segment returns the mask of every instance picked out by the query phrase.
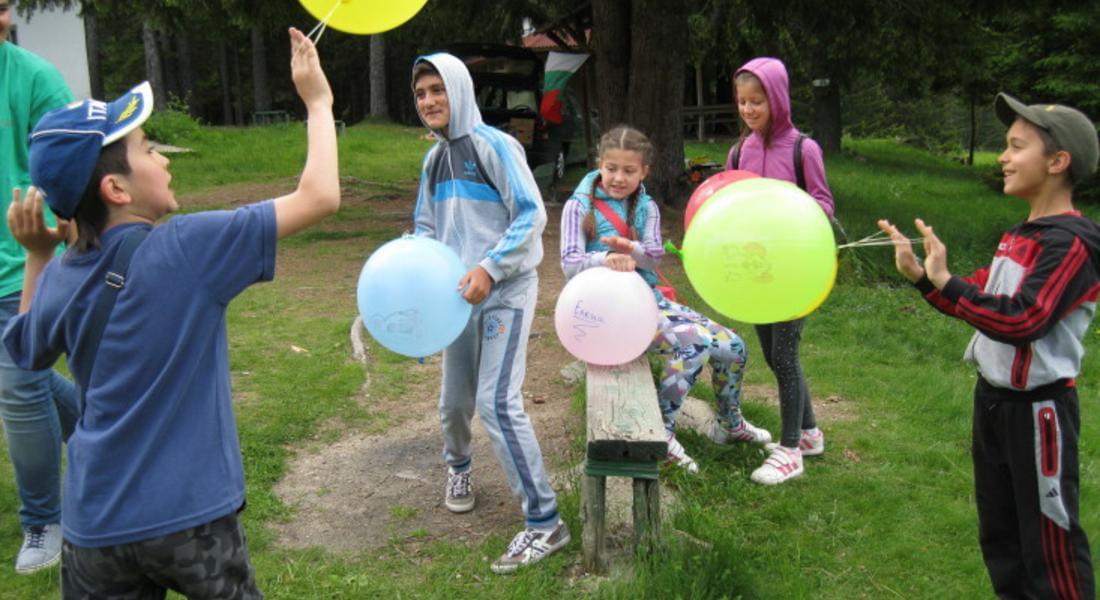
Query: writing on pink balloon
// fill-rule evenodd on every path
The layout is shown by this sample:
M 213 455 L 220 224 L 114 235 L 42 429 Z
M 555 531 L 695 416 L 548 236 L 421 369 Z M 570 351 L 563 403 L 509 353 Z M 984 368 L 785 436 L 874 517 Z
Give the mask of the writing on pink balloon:
M 578 301 L 573 310 L 573 328 L 575 333 L 574 338 L 579 341 L 585 337 L 587 330 L 597 328 L 606 323 L 604 317 L 589 311 L 582 306 L 583 301 Z

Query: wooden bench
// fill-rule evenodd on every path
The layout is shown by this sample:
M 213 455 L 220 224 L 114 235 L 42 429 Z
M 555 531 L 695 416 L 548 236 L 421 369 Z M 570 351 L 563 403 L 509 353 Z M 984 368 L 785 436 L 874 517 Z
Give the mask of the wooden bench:
M 267 111 L 257 111 L 253 113 L 252 118 L 253 125 L 259 126 L 277 124 L 288 124 L 290 120 L 289 113 L 283 110 L 269 110 Z
M 605 551 L 606 476 L 629 477 L 633 479 L 633 518 L 636 540 L 640 548 L 647 548 L 660 536 L 660 519 L 658 466 L 667 456 L 667 442 L 654 384 L 647 357 L 643 355 L 628 364 L 611 367 L 588 365 L 586 386 L 587 398 L 587 443 L 581 507 L 584 565 L 588 572 L 601 573 L 606 571 Z
M 740 125 L 737 110 L 732 103 L 697 106 L 686 106 L 682 108 L 683 123 L 685 130 L 685 134 L 690 134 L 693 128 L 697 135 L 697 139 L 702 142 L 705 138 L 705 133 L 709 126 L 716 129 L 720 126 L 725 129 L 728 134 L 736 136 L 740 133 Z

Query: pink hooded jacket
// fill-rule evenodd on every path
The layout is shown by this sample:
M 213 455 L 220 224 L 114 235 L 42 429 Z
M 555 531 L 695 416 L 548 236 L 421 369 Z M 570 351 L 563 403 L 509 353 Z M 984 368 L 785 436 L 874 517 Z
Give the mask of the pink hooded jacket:
M 771 119 L 769 135 L 766 141 L 758 132 L 753 132 L 742 141 L 738 166 L 732 164 L 732 148 L 727 160 L 726 169 L 740 169 L 750 171 L 762 176 L 796 183 L 796 173 L 793 162 L 794 156 L 794 146 L 801 134 L 793 125 L 791 118 L 788 75 L 784 64 L 776 58 L 763 57 L 750 60 L 734 74 L 746 71 L 757 77 L 762 84 L 768 100 Z M 802 144 L 802 159 L 806 190 L 819 204 L 828 216 L 832 217 L 834 212 L 834 201 L 826 179 L 821 148 L 814 140 L 807 138 Z

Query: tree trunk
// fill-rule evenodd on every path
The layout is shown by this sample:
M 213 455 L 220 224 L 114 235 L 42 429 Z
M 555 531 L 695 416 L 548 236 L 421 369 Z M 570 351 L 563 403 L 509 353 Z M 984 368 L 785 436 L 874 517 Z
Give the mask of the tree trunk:
M 645 132 L 650 138 L 656 150 L 647 181 L 647 190 L 658 200 L 671 205 L 679 206 L 686 202 L 684 195 L 683 107 L 684 103 L 688 37 L 687 0 L 634 0 L 632 4 L 632 29 L 629 77 L 629 92 L 626 115 L 627 122 Z
M 231 55 L 231 59 L 230 66 L 232 70 L 232 76 L 234 95 L 234 101 L 233 105 L 235 122 L 240 125 L 246 124 L 244 113 L 243 100 L 244 96 L 240 66 L 240 53 L 231 47 L 230 49 Z
M 820 145 L 824 153 L 836 152 L 840 150 L 842 126 L 839 86 L 834 78 L 827 72 L 812 82 L 813 88 L 813 137 Z
M 160 53 L 157 45 L 156 34 L 150 22 L 145 20 L 142 27 L 142 37 L 144 52 L 146 76 L 152 86 L 154 97 L 154 110 L 164 110 L 166 99 L 166 94 L 162 64 Z
M 386 50 L 384 34 L 375 34 L 370 37 L 370 56 L 369 73 L 370 107 L 369 113 L 372 118 L 388 118 L 389 111 L 387 97 L 386 62 Z
M 593 31 L 592 48 L 596 66 L 595 94 L 601 129 L 607 130 L 625 120 L 629 96 L 629 68 L 631 56 L 631 0 L 600 0 L 592 3 Z
M 969 96 L 969 141 L 968 156 L 966 164 L 972 166 L 974 163 L 974 158 L 976 146 L 976 131 L 977 127 L 976 118 L 976 101 L 975 94 L 971 93 Z
M 188 106 L 189 111 L 192 116 L 198 116 L 194 105 L 196 98 L 196 81 L 194 68 L 192 60 L 190 39 L 188 31 L 184 31 L 176 36 L 176 45 L 178 57 L 179 75 L 181 90 L 181 97 Z
M 101 54 L 97 13 L 94 4 L 88 2 L 83 5 L 82 13 L 83 17 L 90 89 L 91 97 L 103 100 L 104 94 Z
M 260 25 L 254 23 L 251 28 L 252 68 L 252 74 L 254 105 L 254 111 L 266 111 L 271 109 L 271 94 L 268 74 L 266 44 L 264 32 Z
M 227 45 L 224 39 L 219 39 L 217 43 L 219 78 L 222 100 L 222 106 L 223 124 L 227 125 L 231 125 L 235 124 L 232 104 L 231 77 L 228 60 L 228 52 Z
M 174 50 L 172 42 L 172 38 L 169 34 L 161 32 L 156 32 L 156 38 L 161 57 L 162 68 L 165 84 L 165 90 L 168 95 L 173 95 L 178 98 L 182 96 L 181 88 L 179 78 L 178 61 L 174 59 Z

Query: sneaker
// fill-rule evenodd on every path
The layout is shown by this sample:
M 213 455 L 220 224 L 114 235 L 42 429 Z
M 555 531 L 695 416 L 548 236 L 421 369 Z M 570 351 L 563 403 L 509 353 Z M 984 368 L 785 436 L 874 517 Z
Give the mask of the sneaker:
M 804 456 L 818 456 L 824 454 L 825 446 L 823 433 L 818 427 L 811 430 L 802 430 L 799 443 L 799 448 Z
M 502 556 L 492 563 L 491 568 L 494 573 L 503 574 L 511 573 L 522 567 L 535 563 L 568 544 L 571 539 L 570 533 L 566 524 L 561 520 L 551 532 L 531 528 L 527 528 L 515 536 Z
M 668 446 L 667 457 L 667 462 L 683 467 L 690 473 L 697 473 L 699 469 L 697 464 L 686 452 L 682 445 L 676 440 L 675 435 L 670 433 L 667 439 Z
M 791 449 L 778 445 L 771 447 L 771 455 L 765 460 L 764 464 L 752 473 L 751 480 L 764 485 L 775 485 L 800 476 L 804 473 L 802 454 L 798 448 Z
M 447 509 L 455 513 L 463 513 L 471 511 L 476 503 L 471 481 L 471 471 L 468 470 L 460 473 L 456 473 L 449 470 L 446 490 L 445 505 Z
M 62 533 L 60 524 L 52 524 L 32 526 L 24 529 L 24 541 L 15 563 L 15 571 L 20 574 L 29 574 L 54 565 L 60 561 L 62 544 Z
M 764 444 L 772 441 L 771 433 L 765 429 L 757 427 L 746 420 L 742 418 L 741 422 L 736 428 L 727 428 L 715 420 L 710 437 L 715 442 L 721 444 L 728 444 L 738 442 L 742 442 L 759 443 Z

